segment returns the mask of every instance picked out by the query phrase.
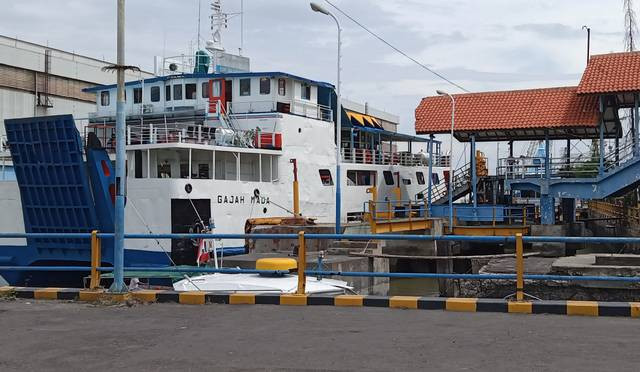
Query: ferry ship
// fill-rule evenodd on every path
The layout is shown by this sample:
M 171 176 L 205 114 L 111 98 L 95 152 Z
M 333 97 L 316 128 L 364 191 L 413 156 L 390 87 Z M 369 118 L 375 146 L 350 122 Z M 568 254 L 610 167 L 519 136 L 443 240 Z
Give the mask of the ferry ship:
M 423 201 L 429 176 L 435 185 L 445 182 L 442 174 L 450 157 L 440 155 L 440 142 L 433 141 L 433 174 L 428 174 L 427 139 L 395 132 L 397 117 L 347 100 L 338 111 L 336 92 L 332 84 L 278 71 L 260 72 L 224 65 L 222 60 L 234 57 L 215 48 L 195 52 L 189 72 L 168 58 L 163 60 L 158 77 L 126 82 L 126 150 L 127 168 L 125 220 L 126 233 L 181 233 L 205 230 L 217 233 L 244 233 L 245 222 L 251 218 L 291 216 L 294 174 L 292 160 L 296 161 L 301 214 L 320 223 L 335 223 L 335 184 L 342 182 L 342 223 L 361 220 L 371 197 L 366 188 L 377 186 L 377 201 Z M 6 120 L 7 134 L 17 181 L 0 181 L 0 232 L 68 232 L 113 231 L 113 218 L 116 85 L 101 85 L 86 90 L 96 94 L 96 111 L 89 118 L 75 121 L 69 116 Z M 89 244 L 81 239 L 6 239 L 0 242 L 0 265 L 13 266 L 57 264 L 86 265 L 90 259 Z M 179 240 L 127 239 L 124 263 L 128 266 L 196 264 L 198 248 Z M 52 282 L 46 274 L 3 272 L 0 266 L 0 274 L 11 284 Z M 336 179 L 336 115 L 342 115 L 341 179 Z M 217 250 L 245 252 L 244 240 L 216 242 Z M 103 245 L 105 264 L 110 264 L 112 242 L 106 240 Z

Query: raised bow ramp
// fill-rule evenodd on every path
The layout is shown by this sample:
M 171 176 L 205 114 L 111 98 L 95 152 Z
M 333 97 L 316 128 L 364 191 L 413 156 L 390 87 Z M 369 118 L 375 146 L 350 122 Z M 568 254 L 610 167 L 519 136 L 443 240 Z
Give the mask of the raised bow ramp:
M 5 125 L 9 146 L 19 188 L 26 233 L 89 233 L 94 230 L 109 232 L 110 217 L 109 211 L 112 207 L 108 200 L 94 200 L 94 198 L 109 198 L 106 194 L 92 191 L 90 180 L 101 183 L 108 188 L 109 178 L 113 174 L 107 153 L 88 156 L 88 160 L 98 162 L 94 164 L 85 163 L 83 144 L 72 115 L 59 115 L 5 120 Z M 56 238 L 27 238 L 27 247 L 18 247 L 14 249 L 2 246 L 2 252 L 11 257 L 11 265 L 36 265 L 40 263 L 53 262 L 79 263 L 90 261 L 90 239 Z M 104 249 L 103 259 L 107 262 L 111 261 L 112 249 Z M 89 150 L 105 152 L 101 148 Z M 91 171 L 91 180 L 87 170 Z

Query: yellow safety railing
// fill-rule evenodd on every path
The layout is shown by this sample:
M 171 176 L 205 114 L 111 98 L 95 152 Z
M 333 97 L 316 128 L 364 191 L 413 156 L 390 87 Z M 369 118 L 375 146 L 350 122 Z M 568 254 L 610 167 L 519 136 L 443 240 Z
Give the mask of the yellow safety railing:
M 524 250 L 523 235 L 520 233 L 515 234 L 516 252 L 516 260 L 515 264 L 516 278 L 516 302 L 525 302 L 524 298 L 525 294 L 524 289 Z M 298 281 L 296 295 L 306 295 L 306 243 L 304 230 L 298 233 L 298 254 L 297 261 Z
M 524 251 L 522 234 L 517 232 L 516 237 L 516 299 L 518 301 L 524 301 Z
M 298 234 L 298 241 L 299 245 L 298 250 L 297 264 L 298 276 L 297 295 L 305 295 L 306 291 L 306 276 L 305 272 L 306 266 L 306 244 L 305 240 L 304 231 L 300 231 Z
M 100 273 L 98 269 L 101 264 L 101 242 L 98 236 L 98 231 L 94 230 L 91 234 L 91 264 L 90 287 L 92 289 L 96 289 L 100 287 Z

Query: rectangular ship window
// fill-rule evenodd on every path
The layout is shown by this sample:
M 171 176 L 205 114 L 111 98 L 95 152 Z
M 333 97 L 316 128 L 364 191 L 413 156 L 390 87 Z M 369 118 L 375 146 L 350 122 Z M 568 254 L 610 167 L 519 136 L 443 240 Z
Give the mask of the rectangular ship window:
M 249 96 L 251 93 L 251 79 L 240 79 L 240 96 Z
M 202 91 L 201 94 L 202 98 L 209 98 L 209 83 L 207 82 L 203 82 L 201 86 L 202 87 Z
M 173 99 L 176 100 L 182 100 L 182 85 L 180 84 L 176 85 L 173 85 Z
M 418 184 L 422 185 L 425 184 L 425 178 L 423 172 L 416 172 L 416 176 Z
M 171 101 L 171 87 L 170 85 L 166 85 L 165 88 L 165 101 Z
M 391 186 L 395 184 L 393 175 L 391 171 L 383 171 L 383 175 L 385 180 L 385 184 L 388 186 Z
M 311 98 L 311 87 L 310 85 L 306 83 L 302 83 L 301 86 L 301 98 L 305 100 L 310 100 Z
M 188 83 L 190 84 L 185 84 L 185 95 L 187 100 L 189 100 L 196 99 L 197 93 L 197 85 L 194 83 Z
M 150 90 L 150 98 L 151 102 L 159 102 L 160 100 L 160 87 L 158 86 L 152 86 Z
M 331 172 L 327 169 L 320 169 L 319 172 L 320 177 L 321 181 L 324 186 L 332 186 L 333 182 Z
M 110 104 L 110 92 L 108 91 L 102 91 L 100 95 L 101 101 L 101 106 L 109 106 Z
M 142 88 L 134 88 L 133 91 L 134 100 L 134 104 L 138 104 L 142 103 Z
M 354 186 L 371 186 L 375 185 L 376 173 L 378 172 L 374 171 L 348 170 L 347 173 L 347 185 Z
M 262 95 L 266 95 L 270 94 L 271 79 L 267 78 L 260 78 L 260 85 L 259 83 L 260 93 Z

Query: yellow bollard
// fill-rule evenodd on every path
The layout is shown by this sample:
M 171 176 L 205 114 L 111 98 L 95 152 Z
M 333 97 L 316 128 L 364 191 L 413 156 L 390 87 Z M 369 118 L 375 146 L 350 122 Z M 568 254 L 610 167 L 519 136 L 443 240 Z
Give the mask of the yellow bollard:
M 296 218 L 301 216 L 300 212 L 299 195 L 299 186 L 297 174 L 297 160 L 295 159 L 290 159 L 290 163 L 294 164 L 293 165 L 293 173 L 294 177 L 293 186 L 293 207 L 294 217 L 297 217 Z
M 298 278 L 297 295 L 305 295 L 306 291 L 306 277 L 305 273 L 306 263 L 306 244 L 305 240 L 304 231 L 300 231 L 298 234 L 298 241 L 299 245 L 298 250 L 298 264 L 297 262 L 298 270 Z
M 522 233 L 517 233 L 515 237 L 516 237 L 516 274 L 517 278 L 516 285 L 516 301 L 524 301 L 524 267 L 523 248 L 523 244 Z
M 100 273 L 98 270 L 101 264 L 101 244 L 100 239 L 97 235 L 99 231 L 95 230 L 91 234 L 91 264 L 90 289 L 96 289 L 100 287 Z

